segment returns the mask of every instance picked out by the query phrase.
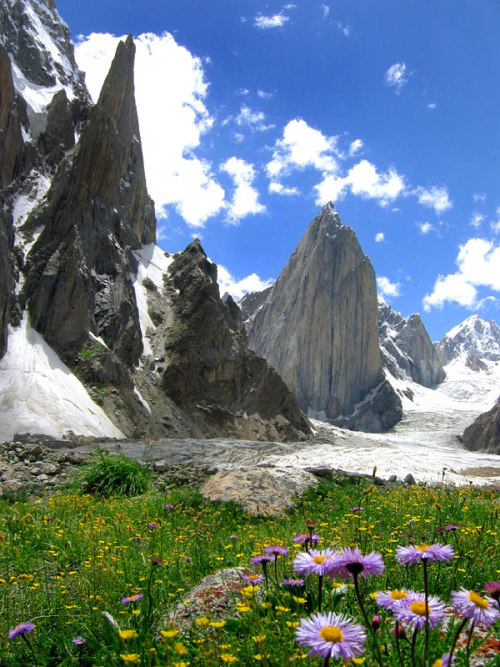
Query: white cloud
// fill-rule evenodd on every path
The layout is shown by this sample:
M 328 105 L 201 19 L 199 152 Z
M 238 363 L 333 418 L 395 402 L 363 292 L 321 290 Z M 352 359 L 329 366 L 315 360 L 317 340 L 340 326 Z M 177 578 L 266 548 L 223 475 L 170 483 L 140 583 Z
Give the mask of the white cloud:
M 433 225 L 429 222 L 425 221 L 427 222 L 416 223 L 419 229 L 421 234 L 425 235 L 429 233 L 434 230 L 434 229 Z
M 380 243 L 384 241 L 385 239 L 385 234 L 382 232 L 378 232 L 375 236 L 375 241 L 376 243 Z
M 294 169 L 303 169 L 307 167 L 313 167 L 321 171 L 333 172 L 337 170 L 337 163 L 335 158 L 332 154 L 336 148 L 337 137 L 328 137 L 318 130 L 311 127 L 302 119 L 296 119 L 289 122 L 285 127 L 283 133 L 283 139 L 277 141 L 272 159 L 266 166 L 268 176 L 272 179 L 288 173 Z
M 432 102 L 427 104 L 427 108 L 432 110 L 435 109 L 436 109 L 437 105 L 435 102 Z
M 448 192 L 446 186 L 434 186 L 428 189 L 421 187 L 416 188 L 413 194 L 417 195 L 419 203 L 425 207 L 434 208 L 436 215 L 452 208 L 452 203 L 449 198 Z
M 469 309 L 475 309 L 485 302 L 485 298 L 479 299 L 478 288 L 486 288 L 496 292 L 500 292 L 500 272 L 498 268 L 500 264 L 500 246 L 495 246 L 493 242 L 478 238 L 471 238 L 464 244 L 460 246 L 456 261 L 458 272 L 444 276 L 440 274 L 435 283 L 432 293 L 426 295 L 423 300 L 424 310 L 429 311 L 434 307 L 442 309 L 446 302 L 454 302 Z M 487 295 L 486 300 L 494 299 L 494 295 Z
M 323 3 L 320 7 L 324 17 L 326 18 L 329 16 L 330 12 L 330 8 L 328 5 L 324 4 Z
M 495 234 L 500 233 L 500 207 L 497 207 L 496 212 L 496 220 L 492 221 L 490 225 L 492 230 Z
M 340 23 L 342 22 L 337 22 L 337 24 L 336 24 L 338 28 L 344 35 L 344 36 L 349 37 L 351 32 L 350 27 L 345 24 Z
M 267 16 L 260 14 L 254 17 L 254 26 L 259 29 L 265 29 L 263 30 L 278 28 L 283 27 L 291 18 L 284 13 L 287 10 L 295 8 L 295 5 L 289 4 L 284 6 L 280 12 L 271 16 Z
M 239 127 L 248 127 L 254 132 L 261 132 L 273 129 L 275 125 L 265 123 L 266 115 L 261 111 L 252 110 L 249 106 L 244 104 L 240 108 L 238 115 L 233 117 L 231 116 L 225 120 L 223 124 L 225 125 L 232 121 L 236 123 Z
M 385 202 L 392 201 L 398 197 L 405 188 L 404 179 L 392 168 L 386 173 L 379 174 L 375 165 L 366 160 L 362 160 L 350 169 L 347 178 L 353 194 L 368 198 L 380 199 Z
M 362 140 L 358 138 L 359 139 L 356 139 L 350 144 L 349 149 L 349 156 L 353 156 L 359 152 L 363 147 L 364 145 Z
M 474 202 L 479 203 L 477 202 L 484 203 L 486 200 L 486 194 L 484 193 L 475 193 L 474 192 L 473 197 Z
M 253 166 L 240 158 L 232 157 L 220 166 L 221 170 L 229 175 L 233 180 L 235 186 L 235 190 L 231 202 L 227 205 L 228 221 L 234 224 L 238 224 L 240 220 L 246 216 L 264 212 L 267 209 L 258 201 L 259 193 L 252 185 L 255 178 L 255 171 Z
M 299 195 L 300 191 L 295 187 L 285 187 L 280 183 L 275 181 L 271 181 L 268 189 L 271 194 L 277 194 L 285 196 Z
M 405 63 L 396 63 L 389 67 L 385 74 L 385 84 L 395 89 L 396 94 L 400 93 L 403 87 L 408 81 L 408 75 L 406 65 Z
M 475 228 L 479 228 L 484 220 L 485 216 L 477 211 L 474 211 L 471 217 L 469 224 Z
M 378 293 L 379 297 L 384 301 L 388 299 L 393 298 L 400 296 L 401 292 L 400 293 L 401 287 L 400 283 L 395 283 L 391 282 L 386 276 L 381 276 L 376 278 Z
M 229 293 L 235 300 L 239 300 L 247 293 L 262 291 L 274 283 L 274 279 L 263 280 L 255 273 L 250 274 L 244 278 L 239 280 L 232 276 L 230 272 L 222 265 L 218 265 L 218 281 L 221 294 Z
M 145 33 L 136 38 L 135 87 L 148 189 L 156 204 L 157 214 L 165 217 L 168 206 L 173 206 L 189 225 L 201 228 L 208 218 L 217 214 L 224 206 L 224 191 L 215 179 L 209 162 L 197 158 L 193 152 L 200 144 L 201 136 L 211 128 L 214 121 L 204 104 L 207 88 L 201 61 L 176 42 L 172 35 L 165 32 L 160 35 Z M 76 57 L 80 68 L 86 72 L 87 84 L 92 95 L 96 100 L 120 38 L 107 34 L 94 33 L 81 39 L 76 48 Z
M 259 89 L 257 91 L 257 96 L 261 99 L 270 99 L 273 97 L 274 97 L 275 92 L 269 92 Z

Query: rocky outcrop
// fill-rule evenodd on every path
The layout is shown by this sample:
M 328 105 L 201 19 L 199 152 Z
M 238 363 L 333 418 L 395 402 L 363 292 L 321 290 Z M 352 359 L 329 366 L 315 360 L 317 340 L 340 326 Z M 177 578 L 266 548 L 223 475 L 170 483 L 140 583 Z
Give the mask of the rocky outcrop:
M 120 44 L 98 101 L 82 134 L 72 159 L 63 159 L 55 177 L 45 205 L 32 214 L 25 225 L 27 229 L 44 228 L 28 259 L 25 293 L 32 324 L 65 361 L 70 361 L 82 347 L 90 331 L 104 338 L 108 346 L 126 365 L 135 365 L 142 351 L 142 339 L 131 276 L 136 266 L 131 250 L 155 239 L 155 222 L 153 204 L 147 193 L 137 115 L 134 98 L 133 67 L 135 49 L 132 39 L 128 38 L 126 42 Z M 51 136 L 49 123 L 45 136 Z M 65 105 L 62 98 L 54 104 Z
M 437 351 L 429 336 L 419 314 L 413 314 L 407 320 L 385 303 L 379 303 L 379 332 L 380 344 L 384 365 L 394 378 L 413 381 L 426 387 L 432 388 L 444 380 L 445 374 Z
M 51 166 L 56 166 L 62 159 L 67 151 L 73 148 L 75 144 L 75 125 L 72 110 L 65 91 L 61 90 L 55 94 L 47 109 L 47 121 L 45 129 L 38 138 L 38 145 L 41 153 Z
M 178 254 L 169 268 L 169 280 L 175 289 L 172 305 L 171 328 L 165 350 L 165 368 L 162 379 L 162 389 L 177 405 L 195 415 L 196 422 L 203 425 L 202 431 L 211 433 L 236 432 L 242 437 L 253 437 L 283 440 L 301 438 L 310 431 L 308 423 L 298 406 L 296 399 L 276 372 L 260 357 L 248 349 L 245 331 L 241 324 L 239 309 L 230 297 L 224 302 L 220 299 L 216 266 L 207 259 L 199 241 L 193 241 L 184 252 Z
M 500 398 L 494 407 L 489 411 L 479 416 L 463 433 L 462 440 L 467 448 L 474 451 L 483 451 L 496 454 L 500 454 Z
M 356 406 L 372 392 L 384 382 L 378 338 L 378 313 L 375 275 L 369 259 L 363 254 L 353 230 L 342 223 L 332 204 L 327 204 L 313 221 L 276 282 L 263 300 L 256 300 L 257 308 L 246 324 L 251 347 L 274 366 L 295 394 L 301 407 L 310 415 L 358 428 Z M 390 428 L 401 416 L 401 404 L 391 387 L 387 386 L 382 391 L 385 400 L 372 404 L 364 403 L 362 429 L 371 430 Z
M 27 119 L 25 113 L 25 106 L 22 99 L 17 96 L 13 85 L 10 59 L 5 49 L 0 44 L 0 189 L 6 187 L 20 174 L 24 167 L 25 157 L 25 149 L 23 137 L 23 125 L 27 127 Z
M 2 198 L 0 194 L 0 302 L 0 360 L 6 352 L 8 326 L 12 304 L 14 283 L 13 272 L 13 245 L 14 237 L 10 212 L 3 207 Z

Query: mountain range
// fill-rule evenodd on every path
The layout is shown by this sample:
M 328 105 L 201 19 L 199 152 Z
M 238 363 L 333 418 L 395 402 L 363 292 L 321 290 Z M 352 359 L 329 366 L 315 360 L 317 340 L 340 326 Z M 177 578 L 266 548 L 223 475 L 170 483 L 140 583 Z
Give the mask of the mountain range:
M 219 292 L 216 266 L 208 259 L 198 239 L 172 257 L 157 246 L 154 204 L 148 194 L 134 92 L 134 44 L 131 37 L 120 43 L 96 105 L 92 105 L 82 74 L 76 65 L 69 30 L 57 13 L 53 0 L 0 0 L 0 388 L 1 440 L 23 433 L 42 433 L 55 437 L 75 435 L 142 438 L 231 436 L 253 440 L 305 440 L 311 433 L 310 419 L 322 419 L 343 427 L 368 432 L 387 431 L 400 421 L 417 385 L 434 389 L 458 366 L 482 376 L 495 374 L 500 360 L 500 329 L 475 315 L 454 329 L 437 345 L 431 342 L 419 314 L 405 318 L 377 300 L 375 272 L 351 228 L 343 224 L 333 204 L 327 204 L 314 219 L 274 285 L 261 293 L 246 295 L 239 305 Z M 467 447 L 500 451 L 498 406 L 463 434 Z

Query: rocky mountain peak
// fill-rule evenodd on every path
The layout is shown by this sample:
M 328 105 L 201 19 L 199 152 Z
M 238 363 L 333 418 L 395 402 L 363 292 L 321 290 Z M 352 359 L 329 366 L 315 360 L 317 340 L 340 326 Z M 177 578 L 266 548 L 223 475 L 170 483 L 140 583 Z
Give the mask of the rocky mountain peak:
M 401 417 L 401 406 L 391 387 L 385 393 L 374 392 L 378 406 L 366 404 L 356 411 L 356 417 L 350 418 L 359 404 L 383 381 L 383 377 L 378 339 L 378 314 L 375 275 L 369 259 L 364 254 L 352 229 L 342 223 L 332 203 L 325 206 L 313 220 L 273 287 L 268 290 L 264 299 L 252 299 L 256 310 L 250 316 L 247 326 L 250 345 L 274 366 L 297 396 L 300 406 L 312 416 L 340 421 L 349 427 L 382 430 L 393 425 Z M 251 299 L 245 299 L 247 315 Z
M 385 303 L 379 301 L 379 329 L 380 345 L 385 367 L 395 379 L 410 380 L 427 387 L 434 387 L 444 379 L 445 375 L 438 353 L 427 332 L 419 314 L 412 314 L 409 318 L 405 318 Z
M 449 331 L 438 344 L 438 348 L 443 364 L 447 364 L 456 359 L 462 359 L 471 370 L 480 370 L 486 361 L 500 361 L 500 328 L 495 321 L 484 321 L 477 314 L 471 316 Z

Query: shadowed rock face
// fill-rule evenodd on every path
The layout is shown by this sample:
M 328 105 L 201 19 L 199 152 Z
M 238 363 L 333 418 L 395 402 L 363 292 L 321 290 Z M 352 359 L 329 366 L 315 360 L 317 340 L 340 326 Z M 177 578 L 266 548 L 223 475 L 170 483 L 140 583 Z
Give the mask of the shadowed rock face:
M 358 403 L 383 380 L 378 337 L 378 312 L 375 275 L 369 259 L 363 254 L 353 230 L 343 225 L 332 204 L 327 204 L 313 221 L 276 282 L 262 301 L 257 300 L 257 309 L 247 323 L 250 346 L 274 366 L 297 397 L 300 406 L 311 414 L 334 420 L 351 414 Z M 378 416 L 370 426 L 369 409 L 363 418 L 363 427 L 369 430 L 380 430 L 380 420 Z M 392 418 L 383 420 L 385 429 L 392 426 L 395 422 Z M 392 401 L 400 406 L 399 400 L 389 387 Z M 356 429 L 356 419 L 351 419 L 344 423 Z M 387 396 L 379 407 L 387 411 Z
M 479 416 L 463 433 L 462 439 L 466 447 L 471 450 L 488 452 L 496 454 L 500 454 L 500 399 L 491 410 Z
M 32 324 L 65 360 L 70 360 L 81 347 L 89 330 L 104 337 L 110 348 L 128 365 L 136 363 L 142 351 L 142 340 L 134 292 L 130 274 L 134 273 L 135 263 L 130 249 L 155 240 L 155 221 L 153 203 L 147 193 L 137 115 L 134 97 L 133 68 L 135 47 L 130 36 L 125 43 L 120 43 L 97 104 L 93 109 L 72 158 L 63 160 L 54 179 L 45 206 L 33 214 L 25 224 L 29 228 L 45 227 L 29 256 L 25 291 Z M 48 122 L 47 131 L 53 126 Z
M 384 365 L 395 378 L 410 379 L 426 387 L 432 388 L 444 380 L 445 374 L 437 349 L 431 341 L 419 314 L 413 314 L 407 320 L 385 303 L 379 305 L 379 326 L 380 342 Z
M 25 110 L 22 100 L 16 95 L 13 83 L 10 60 L 8 54 L 0 44 L 0 189 L 4 188 L 21 173 L 25 159 L 25 151 L 22 133 L 22 120 L 26 125 Z
M 173 308 L 174 329 L 166 348 L 167 365 L 162 380 L 162 388 L 181 408 L 197 408 L 198 419 L 222 432 L 224 424 L 230 425 L 239 420 L 242 428 L 247 416 L 258 415 L 260 419 L 274 421 L 274 427 L 290 440 L 311 432 L 308 423 L 298 406 L 296 399 L 279 376 L 264 360 L 248 349 L 245 332 L 240 322 L 240 311 L 230 297 L 225 303 L 220 299 L 216 266 L 207 259 L 199 241 L 194 241 L 171 263 L 169 279 L 178 292 Z

